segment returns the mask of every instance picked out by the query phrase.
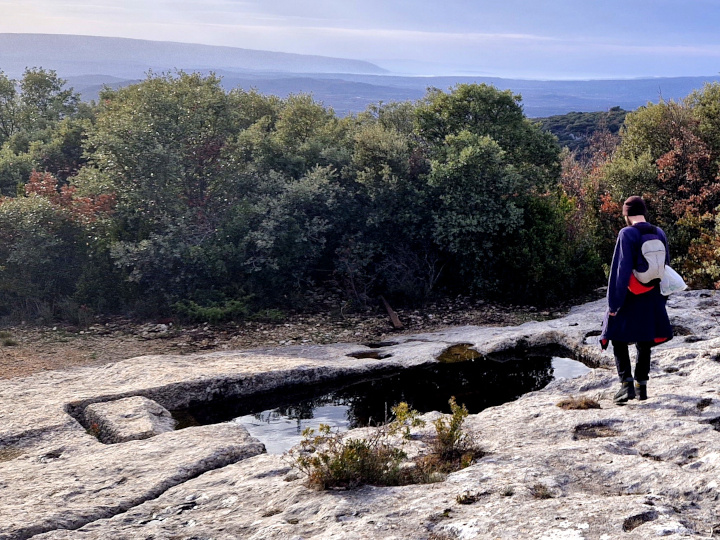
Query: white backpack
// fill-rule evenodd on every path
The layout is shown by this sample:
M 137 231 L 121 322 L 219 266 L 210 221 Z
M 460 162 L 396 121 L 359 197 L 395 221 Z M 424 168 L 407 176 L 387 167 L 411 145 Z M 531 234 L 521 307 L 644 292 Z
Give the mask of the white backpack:
M 666 250 L 664 243 L 657 233 L 657 228 L 654 226 L 654 232 L 643 234 L 642 237 L 641 254 L 648 264 L 648 270 L 641 272 L 633 270 L 635 276 L 642 284 L 647 284 L 656 279 L 662 280 L 665 272 Z

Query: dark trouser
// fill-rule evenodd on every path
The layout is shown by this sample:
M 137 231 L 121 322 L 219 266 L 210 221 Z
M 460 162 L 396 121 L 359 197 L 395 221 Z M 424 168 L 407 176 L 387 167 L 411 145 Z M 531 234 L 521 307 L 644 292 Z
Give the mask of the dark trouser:
M 618 375 L 622 381 L 633 379 L 628 348 L 629 343 L 612 340 L 613 349 Z M 637 356 L 634 379 L 643 382 L 647 381 L 649 377 L 651 350 L 652 342 L 636 342 Z

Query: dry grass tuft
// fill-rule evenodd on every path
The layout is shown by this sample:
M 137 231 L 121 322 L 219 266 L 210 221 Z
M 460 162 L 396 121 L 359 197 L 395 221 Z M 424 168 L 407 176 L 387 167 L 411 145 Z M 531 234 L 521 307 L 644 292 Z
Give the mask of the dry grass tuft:
M 537 499 L 549 499 L 555 497 L 551 491 L 548 487 L 541 483 L 537 483 L 530 488 L 530 492 L 533 497 Z
M 26 453 L 21 449 L 10 446 L 11 447 L 6 447 L 0 448 L 0 462 L 10 461 Z
M 577 410 L 600 409 L 601 407 L 598 401 L 587 396 L 579 397 L 570 396 L 572 397 L 564 399 L 557 403 L 557 406 L 565 410 Z

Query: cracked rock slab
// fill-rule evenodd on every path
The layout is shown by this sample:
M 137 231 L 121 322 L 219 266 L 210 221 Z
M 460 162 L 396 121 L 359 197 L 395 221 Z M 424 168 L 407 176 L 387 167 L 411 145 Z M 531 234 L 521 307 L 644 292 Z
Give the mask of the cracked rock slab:
M 94 403 L 87 406 L 84 413 L 85 425 L 89 427 L 90 431 L 96 433 L 100 441 L 108 444 L 121 443 L 133 440 L 147 439 L 162 433 L 173 431 L 177 423 L 169 411 L 157 403 L 143 396 L 135 396 L 107 402 Z
M 44 374 L 0 384 L 0 538 L 75 539 L 91 540 L 152 538 L 237 539 L 532 539 L 635 540 L 653 538 L 712 538 L 720 536 L 720 361 L 720 331 L 716 318 L 720 297 L 711 291 L 691 291 L 672 296 L 667 305 L 672 323 L 682 325 L 685 336 L 702 336 L 702 341 L 678 339 L 654 348 L 647 402 L 635 400 L 620 408 L 611 403 L 617 384 L 611 351 L 601 352 L 595 341 L 605 307 L 602 301 L 575 307 L 566 317 L 512 327 L 464 327 L 399 338 L 381 348 L 387 358 L 357 358 L 347 355 L 362 348 L 357 344 L 269 349 L 176 357 L 145 356 L 113 365 Z M 579 378 L 553 381 L 545 388 L 467 418 L 466 426 L 487 454 L 468 467 L 434 484 L 319 492 L 309 489 L 287 456 L 268 455 L 241 427 L 231 423 L 191 428 L 112 445 L 103 445 L 68 414 L 93 404 L 143 395 L 170 410 L 194 402 L 346 376 L 362 376 L 379 369 L 407 367 L 433 361 L 444 349 L 465 342 L 482 354 L 523 346 L 558 344 L 569 348 L 596 369 Z M 600 409 L 564 410 L 556 403 L 571 396 L 597 399 Z
M 115 515 L 156 497 L 175 485 L 181 484 L 208 471 L 223 467 L 264 452 L 264 446 L 250 436 L 240 425 L 221 424 L 214 426 L 203 426 L 160 435 L 151 439 L 132 441 L 119 445 L 102 445 L 89 435 L 49 450 L 41 449 L 0 464 L 0 494 L 2 498 L 2 510 L 0 514 L 0 539 L 26 538 L 53 529 L 76 529 L 88 523 Z

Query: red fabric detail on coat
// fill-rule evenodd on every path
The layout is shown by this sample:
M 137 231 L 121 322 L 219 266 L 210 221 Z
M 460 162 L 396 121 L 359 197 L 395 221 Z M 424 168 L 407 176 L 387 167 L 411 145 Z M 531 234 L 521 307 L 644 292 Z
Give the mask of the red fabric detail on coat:
M 634 274 L 631 274 L 628 286 L 628 288 L 632 293 L 637 295 L 645 293 L 653 289 L 655 286 L 647 286 L 643 284 L 636 278 Z
M 657 344 L 659 344 L 669 340 L 670 338 L 665 337 L 661 337 L 659 338 L 655 338 L 654 341 Z

